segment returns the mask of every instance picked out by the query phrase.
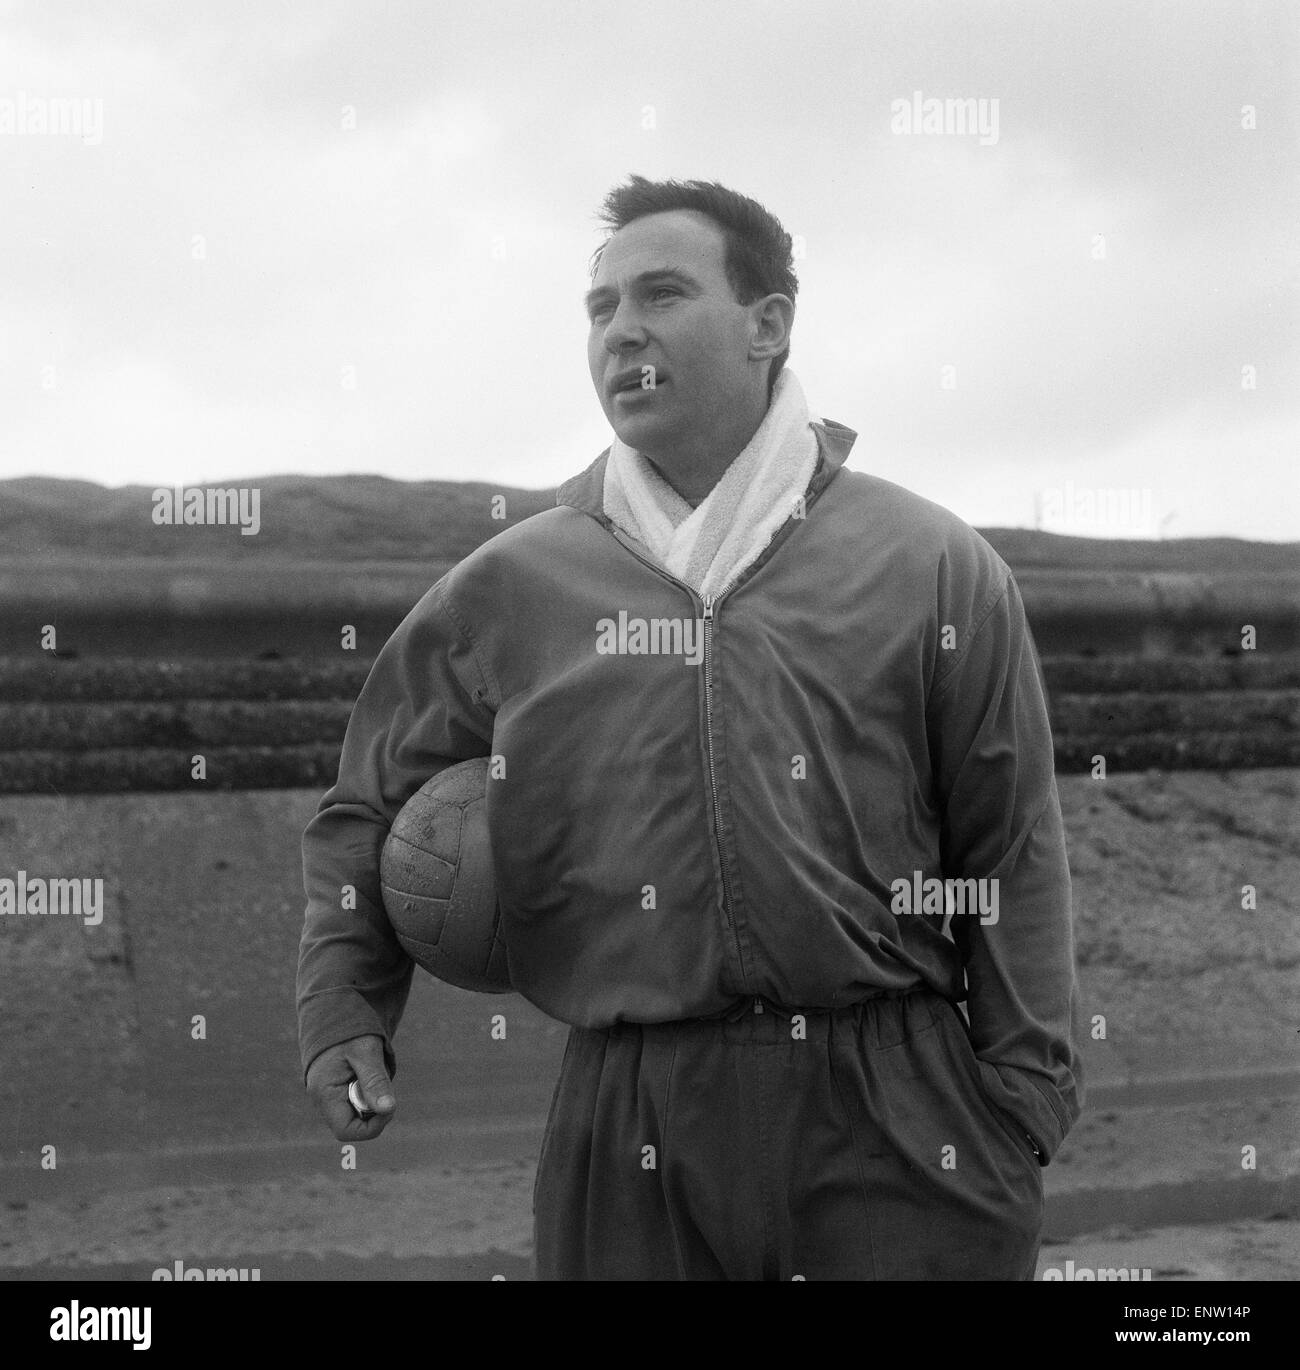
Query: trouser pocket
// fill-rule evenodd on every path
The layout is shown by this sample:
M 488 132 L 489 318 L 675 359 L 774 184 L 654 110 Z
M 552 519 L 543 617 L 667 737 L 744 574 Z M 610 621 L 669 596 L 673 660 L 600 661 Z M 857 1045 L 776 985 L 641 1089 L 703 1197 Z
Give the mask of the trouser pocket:
M 954 1061 L 970 1081 L 986 1116 L 1001 1130 L 1022 1157 L 1037 1170 L 1039 1166 L 1039 1159 L 1032 1139 L 1019 1122 L 991 1099 L 984 1081 L 984 1072 L 993 1070 L 992 1066 L 980 1060 L 974 1050 L 965 1022 L 956 1006 L 944 999 L 942 1009 L 937 1011 L 940 1021 L 940 1028 L 951 1049 Z
M 1044 1199 L 1040 1169 L 1029 1161 L 1029 1142 L 1022 1148 L 984 1095 L 971 1049 L 949 1003 L 932 991 L 919 991 L 896 1003 L 870 1003 L 852 1032 L 839 1039 L 832 1056 L 837 1087 L 848 1118 L 862 1177 L 863 1200 L 872 1228 L 876 1279 L 1032 1279 L 1043 1217 Z

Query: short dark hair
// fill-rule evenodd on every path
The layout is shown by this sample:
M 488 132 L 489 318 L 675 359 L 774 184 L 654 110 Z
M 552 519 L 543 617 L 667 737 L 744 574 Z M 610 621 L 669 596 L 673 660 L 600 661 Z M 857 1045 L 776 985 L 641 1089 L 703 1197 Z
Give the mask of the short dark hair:
M 725 240 L 724 270 L 738 303 L 748 304 L 771 293 L 780 293 L 796 301 L 799 284 L 793 268 L 793 242 L 777 218 L 758 202 L 716 183 L 697 180 L 654 182 L 633 173 L 626 184 L 610 189 L 599 211 L 599 220 L 610 228 L 610 238 L 628 224 L 647 215 L 678 210 L 692 210 L 707 216 L 721 229 Z M 768 378 L 769 400 L 778 376 L 789 355 L 789 345 L 772 361 Z M 608 238 L 593 254 L 591 268 L 593 276 Z

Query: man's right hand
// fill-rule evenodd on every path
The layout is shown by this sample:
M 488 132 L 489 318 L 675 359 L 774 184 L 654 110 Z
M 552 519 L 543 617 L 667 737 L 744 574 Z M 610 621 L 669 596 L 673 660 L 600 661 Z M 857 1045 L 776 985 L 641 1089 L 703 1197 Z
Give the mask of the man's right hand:
M 383 1039 L 376 1035 L 366 1035 L 348 1040 L 322 1051 L 310 1064 L 305 1087 L 337 1139 L 349 1142 L 368 1140 L 379 1135 L 393 1118 L 396 1106 L 394 1089 L 384 1063 Z M 363 1119 L 358 1116 L 348 1099 L 348 1086 L 353 1079 L 357 1079 L 361 1095 L 375 1116 Z

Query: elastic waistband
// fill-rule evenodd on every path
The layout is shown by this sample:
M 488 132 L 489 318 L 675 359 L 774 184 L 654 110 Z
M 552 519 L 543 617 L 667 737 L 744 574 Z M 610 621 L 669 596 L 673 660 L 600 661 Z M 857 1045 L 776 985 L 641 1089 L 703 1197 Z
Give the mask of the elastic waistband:
M 648 1045 L 694 1040 L 736 1045 L 778 1046 L 799 1042 L 824 1042 L 860 1040 L 873 1047 L 888 1047 L 902 1042 L 933 1026 L 949 1001 L 936 991 L 922 984 L 903 989 L 881 990 L 834 1008 L 781 1005 L 763 996 L 748 996 L 717 1014 L 656 1023 L 621 1021 L 602 1029 L 577 1029 L 573 1031 L 604 1035 L 609 1040 L 636 1041 L 639 1050 Z
M 902 989 L 885 989 L 869 992 L 851 1002 L 833 1007 L 794 1007 L 781 1004 L 762 995 L 744 997 L 718 1013 L 700 1016 L 686 1021 L 735 1023 L 750 1015 L 772 1014 L 787 1021 L 799 1016 L 805 1018 L 850 1013 L 863 1004 L 879 1000 L 901 999 L 914 994 L 928 992 L 922 983 Z

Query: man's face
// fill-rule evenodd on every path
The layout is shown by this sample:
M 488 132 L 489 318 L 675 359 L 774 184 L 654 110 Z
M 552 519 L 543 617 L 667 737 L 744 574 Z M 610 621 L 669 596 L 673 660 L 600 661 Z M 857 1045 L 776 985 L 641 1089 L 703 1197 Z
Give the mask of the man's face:
M 589 320 L 588 358 L 591 375 L 606 417 L 622 442 L 652 458 L 705 450 L 735 425 L 737 413 L 766 405 L 766 361 L 750 357 L 755 311 L 737 302 L 724 269 L 725 240 L 721 229 L 707 217 L 693 211 L 670 211 L 636 219 L 614 235 L 603 250 L 588 298 Z M 645 375 L 654 375 L 654 388 L 642 384 Z

